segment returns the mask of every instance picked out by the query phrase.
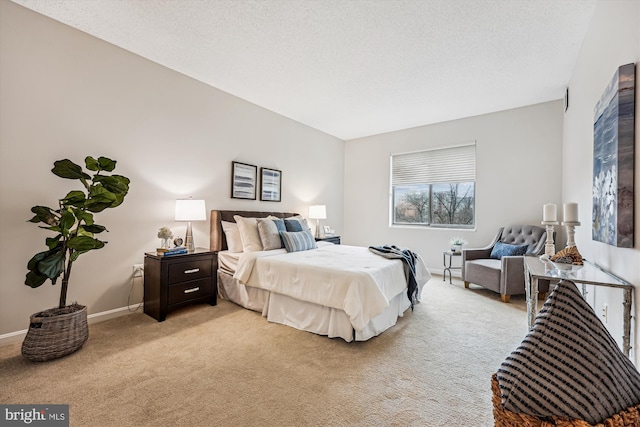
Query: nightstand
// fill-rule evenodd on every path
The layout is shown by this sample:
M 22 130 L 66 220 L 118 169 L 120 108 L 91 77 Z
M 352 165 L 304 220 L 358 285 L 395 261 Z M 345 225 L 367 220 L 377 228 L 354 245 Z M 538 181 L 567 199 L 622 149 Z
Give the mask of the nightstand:
M 341 244 L 340 237 L 341 236 L 335 235 L 333 235 L 331 236 L 316 237 L 315 240 L 317 241 L 321 241 L 330 242 L 336 244 Z
M 159 256 L 154 252 L 146 253 L 144 261 L 144 313 L 159 321 L 164 321 L 168 313 L 179 308 L 192 304 L 205 303 L 216 305 L 217 301 L 217 253 L 198 247 L 193 253 L 168 256 Z

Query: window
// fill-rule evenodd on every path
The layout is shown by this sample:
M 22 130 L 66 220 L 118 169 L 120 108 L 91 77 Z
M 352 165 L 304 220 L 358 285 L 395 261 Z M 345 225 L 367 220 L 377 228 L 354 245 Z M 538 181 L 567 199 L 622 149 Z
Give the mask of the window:
M 392 223 L 396 225 L 403 224 L 420 225 L 436 227 L 469 228 L 474 227 L 475 197 L 475 142 L 459 146 L 408 153 L 391 155 L 391 189 Z

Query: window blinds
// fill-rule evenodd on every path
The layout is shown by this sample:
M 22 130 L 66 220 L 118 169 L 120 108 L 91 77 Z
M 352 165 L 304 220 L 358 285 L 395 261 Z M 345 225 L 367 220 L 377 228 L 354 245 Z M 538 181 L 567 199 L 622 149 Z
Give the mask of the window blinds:
M 452 182 L 475 182 L 475 142 L 467 145 L 392 155 L 392 186 L 403 185 L 430 184 Z

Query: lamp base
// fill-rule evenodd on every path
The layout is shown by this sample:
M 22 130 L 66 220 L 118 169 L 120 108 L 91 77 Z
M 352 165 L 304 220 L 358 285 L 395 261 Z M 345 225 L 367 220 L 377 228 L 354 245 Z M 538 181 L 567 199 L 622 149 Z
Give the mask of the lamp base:
M 185 246 L 188 252 L 194 252 L 195 248 L 192 230 L 192 226 L 191 222 L 188 222 L 187 227 L 185 239 Z

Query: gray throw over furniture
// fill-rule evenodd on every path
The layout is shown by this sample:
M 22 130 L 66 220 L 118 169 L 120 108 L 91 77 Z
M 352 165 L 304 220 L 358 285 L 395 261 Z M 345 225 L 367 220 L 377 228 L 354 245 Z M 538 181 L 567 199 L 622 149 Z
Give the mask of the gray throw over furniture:
M 511 295 L 525 294 L 524 261 L 523 256 L 504 256 L 500 259 L 490 258 L 494 245 L 498 242 L 514 245 L 522 245 L 527 244 L 526 255 L 541 255 L 544 251 L 544 247 L 546 239 L 546 232 L 544 228 L 531 225 L 513 225 L 500 228 L 490 245 L 483 248 L 473 249 L 463 249 L 462 254 L 462 277 L 466 289 L 471 282 L 500 294 L 503 302 L 508 303 Z M 548 290 L 549 281 L 539 281 L 540 296 L 543 297 Z

